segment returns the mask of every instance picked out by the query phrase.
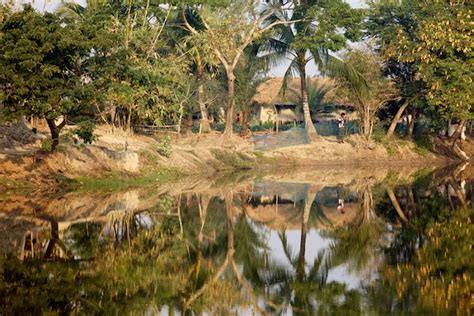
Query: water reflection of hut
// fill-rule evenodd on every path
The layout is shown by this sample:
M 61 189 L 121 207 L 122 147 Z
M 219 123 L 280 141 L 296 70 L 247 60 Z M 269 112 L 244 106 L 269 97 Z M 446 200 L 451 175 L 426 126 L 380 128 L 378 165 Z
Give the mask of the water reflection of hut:
M 246 200 L 244 204 L 245 211 L 248 216 L 257 222 L 263 223 L 273 229 L 298 229 L 301 227 L 304 205 L 311 185 L 298 183 L 288 183 L 267 182 L 263 183 L 255 183 L 253 192 Z M 327 228 L 345 225 L 354 220 L 360 207 L 360 203 L 356 199 L 355 195 L 349 192 L 341 192 L 341 187 L 326 187 L 317 192 L 310 212 L 315 212 L 319 211 L 326 220 L 317 222 L 318 228 Z M 342 194 L 346 200 L 343 211 L 337 208 L 337 200 Z

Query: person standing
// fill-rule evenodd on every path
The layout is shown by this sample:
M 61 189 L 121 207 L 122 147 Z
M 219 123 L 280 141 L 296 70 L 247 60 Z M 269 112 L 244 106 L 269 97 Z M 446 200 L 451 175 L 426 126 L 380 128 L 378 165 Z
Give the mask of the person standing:
M 345 123 L 345 113 L 343 112 L 337 119 L 338 128 L 337 137 L 338 143 L 344 143 L 344 139 Z

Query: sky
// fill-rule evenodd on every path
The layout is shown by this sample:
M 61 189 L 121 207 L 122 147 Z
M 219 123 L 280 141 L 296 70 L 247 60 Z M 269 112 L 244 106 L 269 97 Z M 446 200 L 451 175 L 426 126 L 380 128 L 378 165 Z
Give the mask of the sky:
M 3 3 L 13 3 L 16 5 L 20 5 L 23 3 L 32 3 L 35 8 L 39 10 L 43 10 L 52 11 L 62 2 L 66 2 L 63 0 L 9 0 L 0 0 Z M 360 8 L 365 6 L 365 0 L 345 0 L 354 7 Z M 72 2 L 74 2 L 84 5 L 86 2 L 86 0 L 76 0 Z
M 34 8 L 41 11 L 45 10 L 48 11 L 54 11 L 62 2 L 67 2 L 63 0 L 0 0 L 3 3 L 13 3 L 19 7 L 22 3 L 32 3 Z M 283 62 L 270 70 L 269 76 L 283 76 L 289 64 L 289 61 L 285 63 Z M 365 0 L 346 0 L 352 7 L 357 8 L 361 8 L 366 7 Z M 318 74 L 317 68 L 314 63 L 310 62 L 307 67 L 307 73 L 310 77 Z M 74 2 L 84 5 L 86 2 L 86 0 L 74 0 Z

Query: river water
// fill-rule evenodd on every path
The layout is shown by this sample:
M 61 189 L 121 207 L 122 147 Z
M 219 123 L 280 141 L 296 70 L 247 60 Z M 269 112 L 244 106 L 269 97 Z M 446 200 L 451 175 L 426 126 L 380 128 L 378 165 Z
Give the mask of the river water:
M 137 188 L 120 192 L 72 192 L 65 194 L 35 194 L 28 196 L 7 195 L 0 200 L 1 258 L 0 265 L 0 315 L 54 313 L 65 314 L 210 315 L 324 315 L 451 314 L 470 315 L 473 309 L 472 218 L 472 166 L 465 165 L 439 169 L 392 166 L 365 168 L 348 167 L 335 169 L 325 168 L 283 171 L 271 174 L 237 173 L 219 175 L 208 178 L 188 178 L 155 187 Z

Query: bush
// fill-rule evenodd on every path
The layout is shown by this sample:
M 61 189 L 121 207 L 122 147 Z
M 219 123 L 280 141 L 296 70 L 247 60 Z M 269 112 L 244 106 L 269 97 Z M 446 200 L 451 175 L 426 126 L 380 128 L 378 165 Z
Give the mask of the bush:
M 52 140 L 48 138 L 49 139 L 43 139 L 41 142 L 41 149 L 42 151 L 51 152 L 52 150 Z
M 274 126 L 274 123 L 272 122 L 265 122 L 262 124 L 250 126 L 250 130 L 254 132 L 258 131 L 267 130 L 273 130 Z
M 93 141 L 97 140 L 97 136 L 93 134 L 95 128 L 95 124 L 89 121 L 83 121 L 78 123 L 78 127 L 75 132 L 76 135 L 86 143 L 88 143 L 92 144 Z
M 225 128 L 225 123 L 217 123 L 215 126 L 215 130 L 219 132 L 223 132 Z M 233 123 L 233 131 L 236 133 L 240 133 L 242 126 L 241 125 L 237 123 Z
M 157 150 L 160 155 L 166 157 L 170 157 L 172 152 L 171 139 L 172 138 L 168 135 L 167 135 L 160 140 L 158 150 Z
M 373 130 L 373 134 L 372 136 L 373 140 L 380 143 L 382 141 L 386 134 L 386 130 L 382 122 L 379 121 L 375 123 Z
M 420 135 L 414 138 L 415 150 L 415 151 L 422 156 L 426 156 L 432 151 L 433 145 L 431 141 L 427 135 Z

